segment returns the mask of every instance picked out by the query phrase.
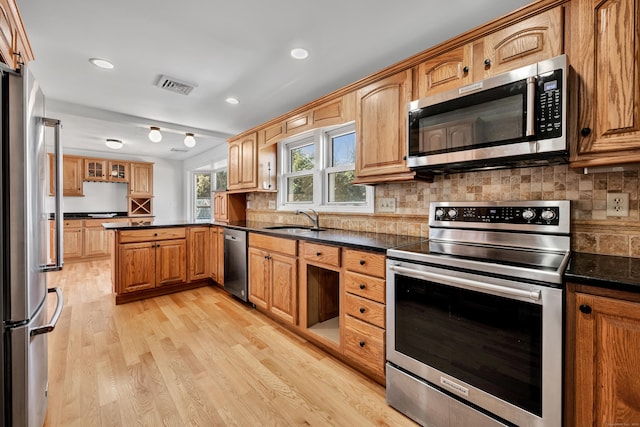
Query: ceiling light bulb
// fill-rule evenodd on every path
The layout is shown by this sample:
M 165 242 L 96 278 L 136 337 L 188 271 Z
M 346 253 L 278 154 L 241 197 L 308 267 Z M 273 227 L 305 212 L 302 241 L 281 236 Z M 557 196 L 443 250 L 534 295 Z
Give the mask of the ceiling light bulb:
M 304 59 L 308 57 L 309 53 L 306 49 L 302 48 L 293 48 L 290 53 L 293 58 L 298 59 Z
M 148 136 L 151 142 L 157 143 L 161 141 L 162 139 L 162 135 L 160 132 L 160 128 L 158 127 L 150 127 L 150 131 Z
M 123 145 L 123 143 L 121 140 L 115 139 L 106 139 L 106 146 L 111 149 L 121 149 Z
M 239 100 L 235 98 L 231 97 L 228 98 L 227 97 L 225 101 L 230 104 L 235 105 L 239 103 Z
M 196 144 L 196 141 L 193 133 L 186 133 L 186 135 L 184 139 L 184 145 L 189 148 L 193 148 Z
M 89 61 L 95 66 L 99 68 L 106 69 L 113 69 L 114 67 L 113 63 L 105 59 L 97 58 L 90 58 Z

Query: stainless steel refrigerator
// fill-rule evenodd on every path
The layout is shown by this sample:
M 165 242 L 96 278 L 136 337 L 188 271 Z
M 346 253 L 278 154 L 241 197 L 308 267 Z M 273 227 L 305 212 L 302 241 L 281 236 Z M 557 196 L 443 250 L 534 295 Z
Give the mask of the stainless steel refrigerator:
M 0 273 L 1 277 L 0 302 L 1 338 L 0 345 L 0 426 L 42 426 L 46 415 L 48 386 L 47 334 L 53 330 L 62 310 L 63 300 L 60 289 L 47 289 L 47 273 L 62 269 L 61 210 L 61 191 L 56 191 L 56 237 L 52 243 L 56 248 L 55 260 L 51 260 L 49 254 L 49 213 L 45 212 L 45 200 L 47 196 L 47 171 L 48 157 L 45 145 L 45 126 L 55 126 L 55 166 L 54 174 L 57 188 L 61 189 L 61 158 L 59 122 L 45 118 L 43 93 L 26 66 L 16 73 L 0 65 L 1 84 L 0 89 L 1 144 L 0 157 L 0 210 L 2 217 L 0 224 Z M 50 319 L 47 306 L 48 294 L 56 294 L 57 302 Z

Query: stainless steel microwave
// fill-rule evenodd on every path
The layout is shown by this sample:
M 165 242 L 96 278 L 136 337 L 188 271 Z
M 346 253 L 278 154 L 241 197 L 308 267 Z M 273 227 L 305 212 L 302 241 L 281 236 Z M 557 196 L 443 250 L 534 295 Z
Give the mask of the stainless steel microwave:
M 567 60 L 565 54 L 557 57 L 524 67 L 452 90 L 408 103 L 408 146 L 407 166 L 414 169 L 441 172 L 567 163 L 568 158 L 567 119 Z

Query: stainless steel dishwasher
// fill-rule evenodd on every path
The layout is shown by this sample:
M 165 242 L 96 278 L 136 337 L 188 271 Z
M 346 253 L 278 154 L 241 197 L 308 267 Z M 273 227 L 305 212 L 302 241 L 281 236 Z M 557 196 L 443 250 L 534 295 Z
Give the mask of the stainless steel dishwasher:
M 224 288 L 233 295 L 244 301 L 248 301 L 247 262 L 247 231 L 224 228 Z

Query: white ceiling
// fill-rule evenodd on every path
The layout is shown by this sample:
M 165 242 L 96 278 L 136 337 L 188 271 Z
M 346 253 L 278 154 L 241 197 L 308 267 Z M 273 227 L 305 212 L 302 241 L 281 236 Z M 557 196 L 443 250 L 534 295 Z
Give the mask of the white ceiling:
M 234 1 L 208 0 L 64 0 L 17 0 L 36 59 L 30 66 L 47 96 L 47 115 L 63 120 L 64 147 L 94 151 L 109 151 L 104 145 L 106 138 L 122 139 L 125 145 L 118 154 L 145 155 L 181 160 L 192 157 L 226 141 L 227 137 L 253 127 L 461 33 L 531 2 L 527 0 L 403 0 L 399 1 L 379 0 L 238 0 Z M 196 84 L 196 88 L 187 96 L 160 89 L 155 85 L 162 74 Z M 187 152 L 170 152 L 171 147 L 184 149 L 182 142 L 185 132 L 196 133 L 197 146 Z M 147 139 L 148 126 L 161 126 L 164 135 L 162 143 L 154 144 Z M 106 58 L 115 64 L 114 70 L 98 69 L 87 61 L 92 57 Z M 303 61 L 292 59 L 288 52 L 295 47 L 306 47 L 310 52 L 309 58 Z M 230 96 L 240 99 L 239 105 L 226 104 L 225 99 Z

